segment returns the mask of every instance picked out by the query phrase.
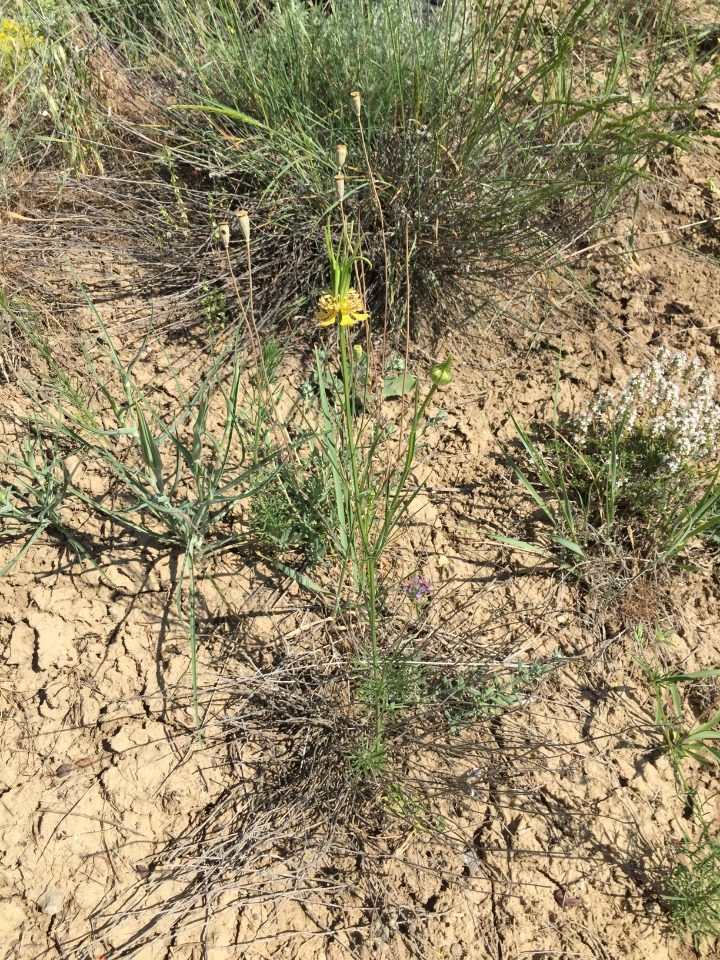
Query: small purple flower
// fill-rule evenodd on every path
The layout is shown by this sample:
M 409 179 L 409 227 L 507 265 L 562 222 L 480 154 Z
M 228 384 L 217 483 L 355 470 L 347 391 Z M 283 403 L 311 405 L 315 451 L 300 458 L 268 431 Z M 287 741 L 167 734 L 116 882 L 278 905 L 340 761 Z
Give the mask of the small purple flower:
M 408 583 L 402 586 L 402 590 L 412 599 L 417 602 L 426 599 L 433 589 L 432 584 L 426 578 L 422 578 L 417 573 Z

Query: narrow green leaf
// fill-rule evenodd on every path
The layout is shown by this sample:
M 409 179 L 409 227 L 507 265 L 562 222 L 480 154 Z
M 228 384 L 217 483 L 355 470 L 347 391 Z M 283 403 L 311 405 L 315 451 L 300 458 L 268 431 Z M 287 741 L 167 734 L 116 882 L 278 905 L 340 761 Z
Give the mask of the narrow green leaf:
M 331 593 L 320 586 L 313 580 L 305 574 L 288 566 L 275 558 L 271 559 L 263 558 L 272 566 L 276 568 L 282 573 L 295 581 L 301 586 L 321 596 L 328 597 L 332 597 Z
M 228 107 L 217 105 L 187 104 L 176 104 L 169 107 L 170 110 L 183 110 L 209 113 L 227 117 L 266 131 L 271 132 L 270 128 L 265 124 L 250 116 L 240 111 Z

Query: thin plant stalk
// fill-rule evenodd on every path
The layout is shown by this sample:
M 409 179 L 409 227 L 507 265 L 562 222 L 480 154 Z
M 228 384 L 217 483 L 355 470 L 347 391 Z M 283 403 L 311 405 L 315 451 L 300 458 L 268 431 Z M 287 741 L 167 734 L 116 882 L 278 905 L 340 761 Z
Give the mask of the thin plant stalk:
M 349 347 L 345 326 L 340 326 L 340 346 L 343 380 L 343 391 L 345 423 L 350 460 L 353 489 L 353 505 L 364 554 L 364 572 L 367 589 L 368 627 L 369 625 L 373 676 L 374 681 L 378 679 L 380 667 L 377 638 L 377 601 L 376 558 L 370 544 L 370 532 L 369 528 L 370 506 L 363 510 L 358 471 L 358 462 L 353 413 L 351 366 L 348 354 Z M 376 724 L 376 742 L 380 741 L 382 733 L 382 711 L 380 702 L 374 703 Z
M 361 117 L 361 100 L 359 92 L 353 92 L 352 96 L 356 114 L 358 127 L 366 166 L 373 196 L 378 210 L 379 230 L 383 251 L 384 281 L 384 292 L 383 339 L 382 360 L 384 360 L 386 349 L 388 321 L 388 299 L 390 287 L 389 278 L 388 255 L 387 242 L 382 204 L 379 195 L 372 165 L 369 154 Z

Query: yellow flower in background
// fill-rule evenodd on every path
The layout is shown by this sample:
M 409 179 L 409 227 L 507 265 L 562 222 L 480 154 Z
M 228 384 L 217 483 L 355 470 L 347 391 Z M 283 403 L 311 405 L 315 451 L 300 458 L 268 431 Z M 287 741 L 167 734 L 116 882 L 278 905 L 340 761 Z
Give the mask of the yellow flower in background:
M 44 40 L 44 36 L 40 34 L 36 35 L 31 32 L 22 24 L 14 20 L 3 19 L 0 31 L 0 56 L 20 53 L 34 49 Z
M 346 326 L 367 320 L 369 315 L 364 311 L 364 307 L 361 297 L 354 288 L 350 288 L 345 297 L 337 297 L 330 293 L 325 293 L 319 298 L 316 318 L 319 322 L 318 326 L 328 326 L 333 324 L 338 318 L 341 326 Z

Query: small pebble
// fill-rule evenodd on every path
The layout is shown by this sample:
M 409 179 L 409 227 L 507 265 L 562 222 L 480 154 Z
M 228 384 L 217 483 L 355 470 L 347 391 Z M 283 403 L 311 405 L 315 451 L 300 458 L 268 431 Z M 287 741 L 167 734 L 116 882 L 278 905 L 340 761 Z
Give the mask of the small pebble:
M 451 945 L 450 950 L 451 955 L 455 960 L 459 960 L 464 956 L 464 952 L 463 948 L 460 943 L 456 942 Z
M 673 770 L 671 760 L 666 754 L 662 754 L 654 760 L 654 764 L 659 773 L 665 774 Z
M 37 905 L 42 912 L 49 916 L 54 916 L 61 911 L 63 904 L 63 897 L 60 891 L 56 888 L 50 887 L 38 898 Z
M 561 908 L 575 908 L 585 906 L 582 897 L 569 895 L 564 888 L 559 888 L 554 891 L 553 895 L 556 902 Z

